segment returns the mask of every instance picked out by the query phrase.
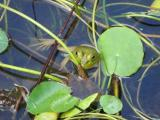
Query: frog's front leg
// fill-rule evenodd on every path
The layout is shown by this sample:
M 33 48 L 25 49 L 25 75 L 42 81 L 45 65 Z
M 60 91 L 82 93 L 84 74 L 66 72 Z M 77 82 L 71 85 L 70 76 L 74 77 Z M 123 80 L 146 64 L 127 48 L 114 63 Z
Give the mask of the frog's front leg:
M 60 64 L 60 66 L 59 70 L 63 70 L 61 69 L 65 68 L 66 64 L 68 63 L 70 59 L 68 55 L 67 57 L 64 58 Z
M 100 66 L 98 66 L 95 71 L 91 73 L 90 78 L 91 80 L 92 78 L 96 81 L 98 81 L 98 80 L 100 73 Z

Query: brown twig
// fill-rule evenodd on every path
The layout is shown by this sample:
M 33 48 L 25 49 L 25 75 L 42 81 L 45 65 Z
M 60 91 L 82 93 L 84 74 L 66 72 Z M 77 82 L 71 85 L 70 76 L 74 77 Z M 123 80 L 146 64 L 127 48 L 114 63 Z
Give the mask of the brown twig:
M 121 93 L 122 91 L 119 77 L 117 75 L 113 74 L 112 73 L 111 84 L 109 90 L 109 94 L 115 96 L 120 99 L 121 99 Z M 121 110 L 118 114 L 117 112 L 117 115 L 121 115 Z
M 52 45 L 51 50 L 49 54 L 48 58 L 45 64 L 42 69 L 41 74 L 35 86 L 41 82 L 44 77 L 44 75 L 46 72 L 48 67 L 51 63 L 51 58 L 54 63 L 55 57 L 54 56 L 56 55 L 57 51 L 58 44 L 56 41 L 54 45 Z M 58 35 L 60 37 L 63 33 L 67 26 L 69 21 L 72 16 L 73 12 L 75 9 L 75 7 L 73 7 L 65 22 L 64 23 L 64 24 L 60 31 Z M 81 0 L 76 0 L 76 6 L 80 1 Z
M 121 99 L 121 90 L 120 79 L 118 77 L 118 75 L 117 77 L 114 73 L 112 76 L 110 89 L 109 90 L 109 94 L 112 95 L 113 95 Z

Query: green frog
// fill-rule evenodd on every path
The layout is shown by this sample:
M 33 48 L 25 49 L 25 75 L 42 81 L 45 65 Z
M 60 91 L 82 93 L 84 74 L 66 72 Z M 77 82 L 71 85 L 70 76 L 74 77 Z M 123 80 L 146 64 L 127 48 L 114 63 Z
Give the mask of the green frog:
M 81 66 L 85 69 L 90 69 L 96 66 L 98 63 L 100 59 L 100 56 L 96 49 L 94 47 L 87 45 L 79 45 L 81 46 L 76 46 L 70 47 L 71 50 L 73 54 L 76 58 L 79 64 L 81 64 Z M 73 61 L 71 57 L 68 58 L 72 61 Z M 64 63 L 66 63 L 65 61 Z M 64 66 L 63 64 L 62 66 Z

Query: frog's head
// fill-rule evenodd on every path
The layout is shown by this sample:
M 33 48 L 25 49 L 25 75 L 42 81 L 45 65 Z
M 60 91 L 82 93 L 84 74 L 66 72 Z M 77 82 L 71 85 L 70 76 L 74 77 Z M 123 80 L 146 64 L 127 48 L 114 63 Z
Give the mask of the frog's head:
M 97 50 L 91 47 L 85 46 L 79 46 L 77 47 L 73 50 L 73 53 L 77 60 L 81 65 L 84 69 L 89 69 L 95 66 L 99 61 L 99 55 L 97 51 L 95 51 Z

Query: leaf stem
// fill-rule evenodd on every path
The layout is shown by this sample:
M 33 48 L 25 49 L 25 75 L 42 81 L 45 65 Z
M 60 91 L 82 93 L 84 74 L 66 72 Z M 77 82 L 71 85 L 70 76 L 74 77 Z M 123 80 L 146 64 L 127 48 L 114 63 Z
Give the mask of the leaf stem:
M 6 68 L 18 71 L 30 74 L 35 75 L 39 75 L 42 73 L 38 71 L 25 68 L 19 67 L 16 66 L 3 63 L 0 63 L 0 67 Z M 47 74 L 44 75 L 44 76 L 49 79 L 56 81 L 59 81 L 60 83 L 61 79 L 51 75 Z
M 96 10 L 98 2 L 98 0 L 95 0 L 93 8 L 92 19 L 92 31 L 94 43 L 96 50 L 98 50 L 97 45 L 96 39 L 95 28 L 95 18 Z

